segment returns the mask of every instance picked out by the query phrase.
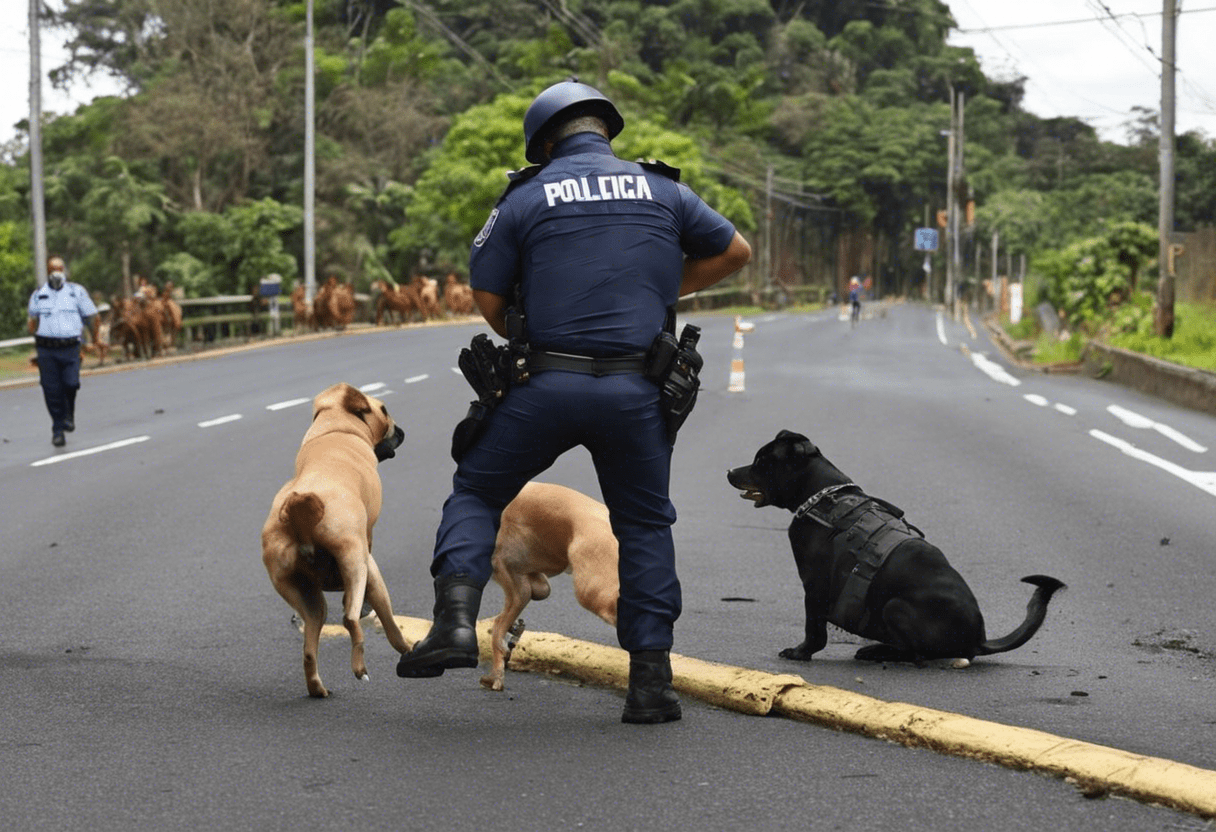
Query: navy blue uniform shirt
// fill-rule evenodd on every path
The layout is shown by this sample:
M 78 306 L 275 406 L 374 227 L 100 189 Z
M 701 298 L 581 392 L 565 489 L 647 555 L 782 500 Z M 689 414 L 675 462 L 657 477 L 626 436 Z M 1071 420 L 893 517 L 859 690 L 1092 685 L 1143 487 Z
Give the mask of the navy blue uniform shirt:
M 678 300 L 685 256 L 699 259 L 723 253 L 734 237 L 735 227 L 683 184 L 615 156 L 607 139 L 593 133 L 579 133 L 558 143 L 549 162 L 534 177 L 510 189 L 495 208 L 472 246 L 470 257 L 470 286 L 509 298 L 518 273 L 522 280 L 528 340 L 533 349 L 599 357 L 645 352 L 663 326 L 667 308 Z

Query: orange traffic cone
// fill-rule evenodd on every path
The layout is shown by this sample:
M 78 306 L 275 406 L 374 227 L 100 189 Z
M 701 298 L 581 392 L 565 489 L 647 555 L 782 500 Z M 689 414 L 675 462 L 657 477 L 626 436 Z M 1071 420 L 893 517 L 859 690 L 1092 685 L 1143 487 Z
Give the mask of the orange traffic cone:
M 743 336 L 744 329 L 741 323 L 741 318 L 736 315 L 735 324 L 735 331 L 733 345 L 733 354 L 731 363 L 728 392 L 743 392 L 745 388 L 745 370 L 742 350 L 744 345 Z

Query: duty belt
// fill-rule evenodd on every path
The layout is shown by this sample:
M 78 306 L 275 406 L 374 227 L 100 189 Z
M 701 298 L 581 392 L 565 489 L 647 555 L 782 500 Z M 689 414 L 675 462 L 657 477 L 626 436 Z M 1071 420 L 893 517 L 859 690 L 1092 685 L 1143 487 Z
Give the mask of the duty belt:
M 559 370 L 589 374 L 597 377 L 610 374 L 639 373 L 644 371 L 646 364 L 646 354 L 641 353 L 602 358 L 541 351 L 532 351 L 528 357 L 528 368 L 531 373 L 547 370 Z
M 75 347 L 81 343 L 79 337 L 67 338 L 55 338 L 35 335 L 35 342 L 36 346 L 54 349 Z

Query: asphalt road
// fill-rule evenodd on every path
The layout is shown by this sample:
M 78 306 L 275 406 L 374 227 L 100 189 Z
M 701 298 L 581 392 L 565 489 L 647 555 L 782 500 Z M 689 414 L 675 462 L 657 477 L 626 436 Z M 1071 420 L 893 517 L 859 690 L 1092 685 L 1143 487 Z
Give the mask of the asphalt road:
M 344 640 L 324 641 L 319 664 L 332 698 L 308 700 L 300 666 L 300 638 L 262 569 L 257 534 L 310 420 L 310 397 L 336 380 L 379 394 L 407 433 L 398 457 L 380 466 L 386 497 L 375 548 L 399 614 L 429 618 L 432 598 L 427 568 L 440 508 L 450 486 L 449 436 L 472 394 L 454 368 L 456 352 L 479 327 L 462 325 L 364 333 L 86 378 L 67 448 L 53 449 L 38 387 L 0 389 L 0 610 L 0 695 L 0 817 L 13 829 L 497 829 L 578 828 L 1058 830 L 1208 829 L 1200 818 L 1119 798 L 1092 800 L 1060 780 L 780 719 L 751 717 L 686 700 L 684 721 L 658 727 L 620 724 L 621 692 L 536 674 L 509 673 L 503 695 L 480 690 L 477 670 L 406 682 L 394 676 L 395 653 L 378 633 L 368 636 L 369 683 L 353 679 Z M 1085 377 L 1040 375 L 1005 366 L 986 339 L 922 306 L 870 307 L 856 330 L 830 314 L 757 316 L 743 348 L 745 391 L 728 393 L 732 319 L 701 315 L 704 391 L 677 444 L 672 487 L 680 517 L 675 530 L 685 605 L 675 652 L 725 664 L 802 675 L 806 680 L 1216 770 L 1216 580 L 1210 562 L 1216 547 L 1216 419 Z M 979 660 L 969 668 L 859 665 L 850 658 L 860 641 L 841 631 L 811 664 L 784 662 L 776 653 L 801 639 L 801 597 L 785 533 L 790 514 L 741 501 L 724 476 L 783 427 L 805 433 L 864 488 L 902 507 L 970 582 L 994 636 L 1016 626 L 1030 594 L 1021 576 L 1046 572 L 1068 582 L 1037 637 L 1018 651 Z M 614 646 L 614 633 L 575 604 L 569 585 L 558 579 L 552 598 L 524 611 L 530 628 Z M 543 477 L 599 496 L 588 456 L 575 450 Z M 496 614 L 501 595 L 491 587 L 481 615 Z

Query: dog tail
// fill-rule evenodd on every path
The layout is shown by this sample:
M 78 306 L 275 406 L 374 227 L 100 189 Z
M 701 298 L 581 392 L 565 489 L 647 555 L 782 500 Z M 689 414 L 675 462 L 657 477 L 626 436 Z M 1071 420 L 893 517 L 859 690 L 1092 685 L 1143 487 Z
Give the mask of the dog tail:
M 1031 584 L 1036 587 L 1028 604 L 1026 618 L 1014 631 L 1002 638 L 984 641 L 977 650 L 977 655 L 988 655 L 1012 650 L 1025 644 L 1037 631 L 1045 620 L 1048 604 L 1053 594 L 1067 587 L 1064 583 L 1052 577 L 1041 575 L 1032 575 L 1022 579 L 1023 582 Z
M 310 547 L 313 543 L 313 533 L 324 515 L 324 503 L 315 493 L 292 492 L 284 501 L 280 511 L 280 519 L 298 545 Z

